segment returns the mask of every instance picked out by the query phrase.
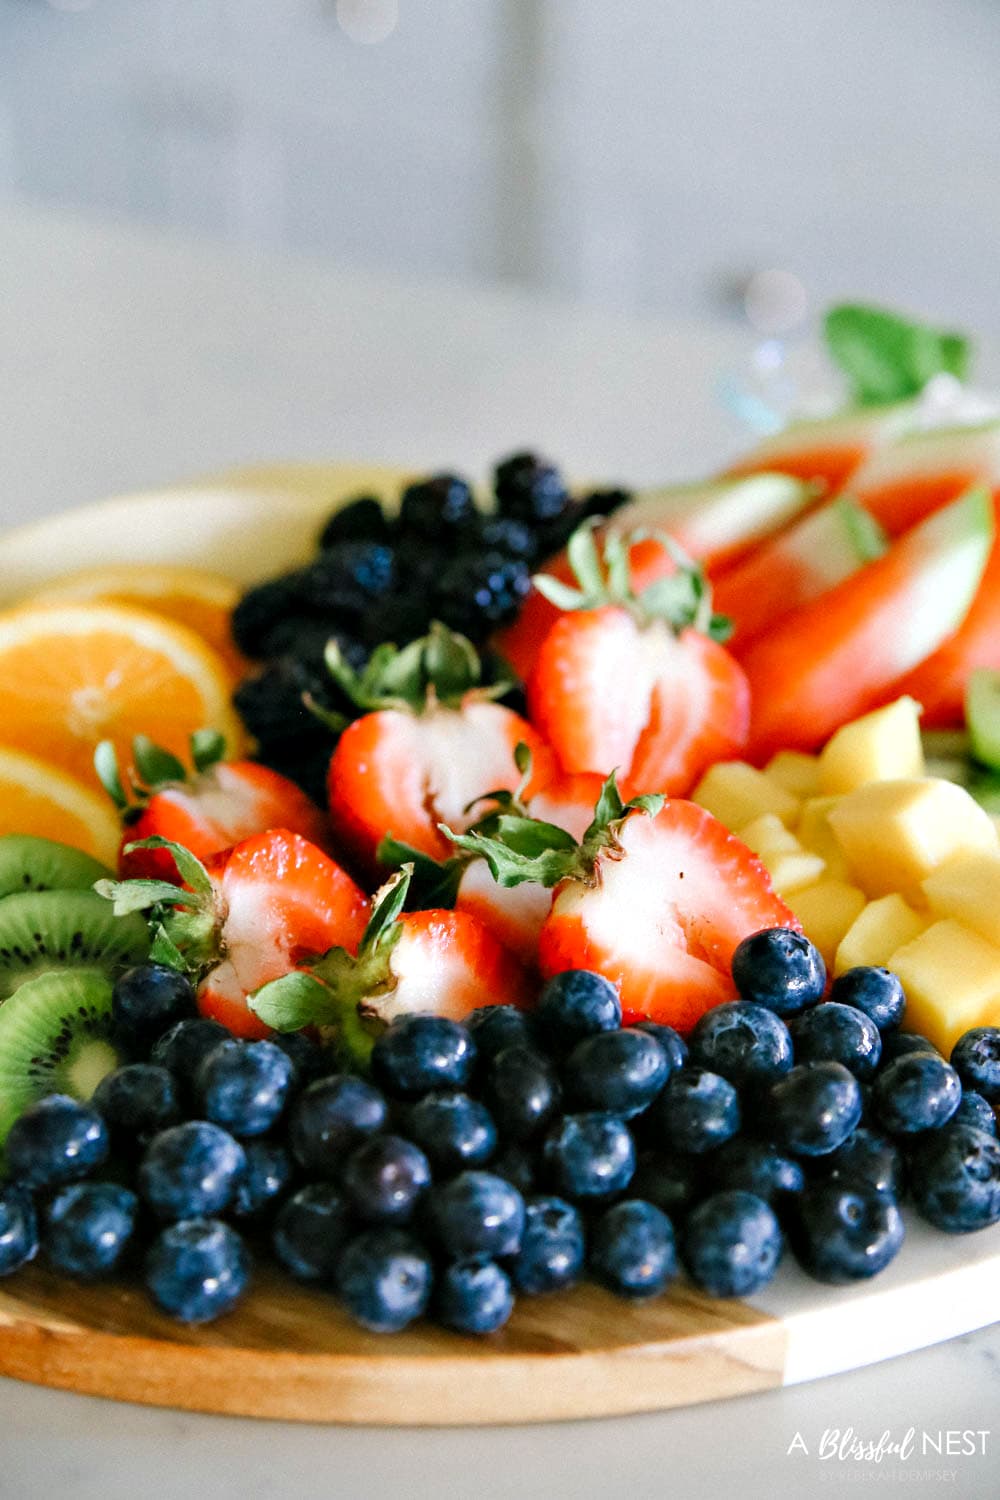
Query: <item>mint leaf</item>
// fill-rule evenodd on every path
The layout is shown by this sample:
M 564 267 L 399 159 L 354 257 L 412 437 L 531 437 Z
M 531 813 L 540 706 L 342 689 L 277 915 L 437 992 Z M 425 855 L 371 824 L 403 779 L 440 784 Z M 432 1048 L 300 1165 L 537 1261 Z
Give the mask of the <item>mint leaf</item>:
M 887 310 L 859 304 L 845 304 L 832 308 L 824 319 L 824 333 L 830 356 L 846 375 L 854 400 L 860 405 L 884 405 L 918 395 L 933 377 L 944 372 L 964 380 L 971 360 L 971 346 L 965 337 L 952 331 L 940 331 L 906 319 Z

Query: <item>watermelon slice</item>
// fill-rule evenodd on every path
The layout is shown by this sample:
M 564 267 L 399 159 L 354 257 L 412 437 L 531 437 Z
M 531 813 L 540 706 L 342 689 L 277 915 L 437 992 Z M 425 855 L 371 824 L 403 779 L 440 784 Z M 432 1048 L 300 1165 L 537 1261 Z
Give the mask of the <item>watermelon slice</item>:
M 909 434 L 873 456 L 853 478 L 851 494 L 892 536 L 898 535 L 978 483 L 992 489 L 1000 487 L 1000 420 L 973 426 L 950 426 Z
M 841 490 L 862 463 L 882 445 L 893 440 L 911 428 L 917 419 L 917 404 L 911 400 L 887 406 L 864 409 L 852 409 L 827 418 L 797 421 L 763 442 L 728 469 L 730 475 L 743 475 L 768 470 L 792 475 L 808 483 L 819 483 L 828 494 Z

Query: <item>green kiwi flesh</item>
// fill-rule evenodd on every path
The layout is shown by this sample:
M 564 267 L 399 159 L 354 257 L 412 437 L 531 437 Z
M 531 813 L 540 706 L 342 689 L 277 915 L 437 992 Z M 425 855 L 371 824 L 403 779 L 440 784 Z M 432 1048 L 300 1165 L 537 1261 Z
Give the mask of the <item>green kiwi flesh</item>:
M 50 1093 L 61 1093 L 87 1100 L 103 1077 L 126 1061 L 123 1054 L 113 1041 L 112 982 L 104 972 L 81 970 L 46 973 L 23 984 L 0 1010 L 0 1145 L 4 1142 L 12 1124 L 28 1106 Z
M 6 999 L 25 982 L 54 969 L 96 968 L 112 975 L 148 956 L 149 939 L 145 920 L 136 913 L 116 917 L 110 902 L 91 891 L 32 891 L 6 896 L 0 903 L 0 1002 Z
M 97 860 L 77 849 L 48 839 L 26 834 L 8 834 L 0 838 L 0 898 L 16 893 L 52 890 L 90 890 L 97 880 L 111 876 L 112 872 Z

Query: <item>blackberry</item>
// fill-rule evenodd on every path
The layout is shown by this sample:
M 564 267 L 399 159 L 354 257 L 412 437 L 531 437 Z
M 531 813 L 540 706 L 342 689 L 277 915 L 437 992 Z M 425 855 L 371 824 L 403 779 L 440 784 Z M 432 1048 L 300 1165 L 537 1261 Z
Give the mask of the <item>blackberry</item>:
M 591 491 L 577 503 L 577 517 L 578 521 L 595 517 L 607 517 L 626 504 L 632 499 L 631 491 L 618 487 Z
M 557 520 L 564 515 L 571 503 L 568 491 L 559 469 L 529 452 L 520 452 L 501 462 L 495 470 L 495 490 L 498 512 L 503 516 L 525 521 L 531 525 L 544 525 Z
M 443 568 L 438 581 L 436 613 L 443 622 L 474 640 L 481 640 L 499 626 L 511 622 L 516 616 L 531 587 L 531 571 L 524 559 L 510 557 L 497 550 L 483 553 L 461 552 Z
M 366 542 L 344 542 L 323 552 L 303 573 L 301 579 L 301 597 L 309 608 L 348 621 L 362 617 L 370 604 L 391 593 L 397 584 L 396 556 L 393 548 L 380 543 Z
M 263 658 L 273 653 L 268 638 L 274 628 L 301 608 L 300 586 L 302 570 L 297 570 L 266 581 L 248 590 L 234 608 L 231 619 L 231 630 L 235 643 L 245 655 L 255 658 Z
M 478 530 L 477 543 L 480 550 L 500 552 L 510 557 L 521 558 L 531 563 L 538 556 L 539 548 L 538 538 L 531 527 L 516 519 L 499 516 L 487 516 L 481 520 Z
M 298 741 L 282 741 L 262 746 L 255 759 L 292 781 L 321 808 L 327 807 L 327 783 L 329 766 L 334 743 L 333 736 L 320 731 L 313 737 L 303 735 Z
M 441 543 L 446 537 L 472 532 L 475 526 L 477 513 L 471 489 L 466 481 L 453 474 L 442 473 L 427 478 L 409 486 L 402 494 L 399 518 L 400 529 L 405 534 L 413 534 Z
M 306 692 L 326 709 L 341 709 L 343 703 L 330 676 L 288 655 L 273 662 L 258 676 L 244 680 L 236 689 L 233 701 L 248 730 L 262 745 L 284 740 L 299 743 L 304 735 L 307 740 L 322 735 L 329 739 L 328 733 L 302 701 Z
M 331 514 L 322 529 L 318 539 L 318 547 L 323 551 L 337 546 L 343 542 L 387 542 L 391 539 L 392 527 L 382 508 L 381 502 L 375 496 L 363 495 L 340 507 Z

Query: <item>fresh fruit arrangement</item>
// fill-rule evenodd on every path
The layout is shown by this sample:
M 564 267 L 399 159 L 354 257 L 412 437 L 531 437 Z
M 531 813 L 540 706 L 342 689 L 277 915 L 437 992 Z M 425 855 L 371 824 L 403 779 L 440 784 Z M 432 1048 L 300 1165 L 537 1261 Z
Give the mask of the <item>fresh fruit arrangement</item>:
M 0 939 L 0 1275 L 38 1254 L 69 1276 L 138 1275 L 161 1310 L 187 1322 L 210 1321 L 238 1302 L 261 1255 L 338 1296 L 364 1327 L 391 1332 L 425 1314 L 462 1333 L 494 1333 L 526 1297 L 592 1277 L 623 1297 L 651 1297 L 681 1273 L 711 1296 L 748 1296 L 769 1282 L 787 1248 L 817 1280 L 842 1284 L 878 1273 L 902 1247 L 901 1201 L 950 1234 L 1000 1222 L 1000 847 L 991 811 L 1000 763 L 1000 646 L 993 631 L 1000 425 L 943 425 L 921 393 L 933 376 L 964 373 L 963 341 L 857 307 L 832 313 L 827 332 L 858 399 L 845 415 L 788 429 L 716 480 L 629 495 L 618 488 L 574 498 L 554 465 L 524 453 L 497 466 L 492 512 L 453 474 L 407 483 L 396 514 L 367 494 L 328 517 L 314 558 L 243 593 L 198 569 L 116 568 L 75 575 L 0 618 Z M 921 702 L 950 737 L 929 763 L 921 735 Z

